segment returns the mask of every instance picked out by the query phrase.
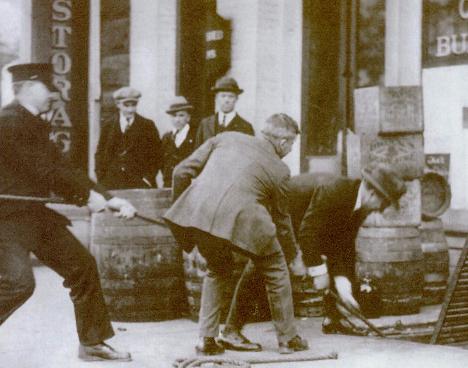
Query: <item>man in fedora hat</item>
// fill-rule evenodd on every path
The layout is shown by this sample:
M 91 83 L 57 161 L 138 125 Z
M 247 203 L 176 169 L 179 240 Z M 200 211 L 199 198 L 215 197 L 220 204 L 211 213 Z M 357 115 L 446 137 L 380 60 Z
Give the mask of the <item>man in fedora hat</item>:
M 193 107 L 184 96 L 176 96 L 171 102 L 166 113 L 170 115 L 172 119 L 173 129 L 165 134 L 162 139 L 162 148 L 164 155 L 162 170 L 163 179 L 164 183 L 164 187 L 172 187 L 172 176 L 174 167 L 193 152 L 195 145 L 195 138 L 196 130 L 193 126 L 191 120 L 191 115 Z
M 16 64 L 8 69 L 11 73 L 15 98 L 13 102 L 0 110 L 0 192 L 4 199 L 0 199 L 0 325 L 33 294 L 35 282 L 29 257 L 31 251 L 41 262 L 55 271 L 64 279 L 63 285 L 70 289 L 70 296 L 74 306 L 77 331 L 80 343 L 78 356 L 84 360 L 101 360 L 130 361 L 130 354 L 117 351 L 103 342 L 114 335 L 102 293 L 95 259 L 69 231 L 66 226 L 71 224 L 67 218 L 46 207 L 44 202 L 37 201 L 37 197 L 48 197 L 51 191 L 64 197 L 67 202 L 78 205 L 86 204 L 94 212 L 109 207 L 119 211 L 119 215 L 128 218 L 135 216 L 135 208 L 125 200 L 110 196 L 104 188 L 92 182 L 83 172 L 73 169 L 53 142 L 49 141 L 50 127 L 39 117 L 51 108 L 53 86 L 51 64 Z M 20 195 L 23 200 L 16 200 Z M 12 200 L 11 195 L 17 196 Z
M 235 108 L 238 97 L 243 91 L 238 85 L 235 79 L 228 77 L 223 77 L 216 82 L 215 86 L 211 89 L 215 94 L 215 98 L 218 111 L 213 115 L 202 119 L 198 128 L 196 140 L 196 148 L 208 139 L 220 133 L 227 131 L 235 131 L 251 135 L 255 135 L 252 125 L 237 114 Z
M 299 131 L 297 123 L 285 114 L 275 114 L 267 119 L 260 138 L 236 132 L 229 132 L 209 139 L 190 156 L 175 168 L 173 190 L 176 201 L 164 216 L 180 245 L 189 253 L 196 244 L 200 253 L 206 259 L 208 272 L 204 279 L 199 322 L 199 343 L 196 347 L 197 353 L 205 355 L 220 354 L 225 350 L 215 342 L 219 327 L 223 290 L 232 275 L 234 265 L 232 252 L 238 252 L 250 258 L 264 278 L 281 354 L 307 349 L 307 342 L 297 335 L 294 318 L 291 288 L 286 258 L 292 261 L 298 273 L 305 273 L 300 252 L 292 232 L 290 218 L 285 207 L 285 185 L 289 177 L 289 168 L 280 160 L 290 151 Z
M 331 287 L 347 305 L 360 308 L 355 296 L 357 286 L 355 276 L 355 248 L 354 244 L 360 225 L 371 212 L 382 211 L 389 205 L 399 207 L 399 199 L 406 189 L 404 182 L 393 170 L 379 164 L 371 170 L 367 168 L 362 171 L 362 181 L 326 174 L 302 174 L 291 178 L 288 187 L 289 198 L 288 202 L 294 230 L 303 253 L 304 262 L 308 268 L 308 275 L 314 279 L 314 286 L 320 290 Z M 246 340 L 241 331 L 246 319 L 243 301 L 253 297 L 253 282 L 258 282 L 253 264 L 248 262 L 237 285 L 225 327 L 218 340 L 224 347 L 236 350 L 254 350 L 256 344 Z M 331 296 L 324 296 L 325 316 L 322 327 L 323 333 L 363 334 L 345 321 L 343 309 L 339 309 Z
M 161 167 L 163 157 L 160 136 L 154 122 L 139 115 L 136 111 L 141 94 L 138 90 L 127 86 L 114 91 L 113 96 L 118 112 L 111 120 L 103 123 L 95 157 L 96 173 L 99 183 L 110 189 L 156 188 L 156 176 Z

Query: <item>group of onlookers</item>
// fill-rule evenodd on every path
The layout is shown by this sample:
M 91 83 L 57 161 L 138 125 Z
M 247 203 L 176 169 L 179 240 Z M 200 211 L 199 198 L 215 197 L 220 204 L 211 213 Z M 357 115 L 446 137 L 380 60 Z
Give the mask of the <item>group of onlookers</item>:
M 220 79 L 212 89 L 215 94 L 216 102 L 218 109 L 216 113 L 201 120 L 198 125 L 191 119 L 194 107 L 184 96 L 176 96 L 171 102 L 166 112 L 172 118 L 172 130 L 163 135 L 162 140 L 154 122 L 143 117 L 136 112 L 141 93 L 132 87 L 123 87 L 114 92 L 113 96 L 118 112 L 113 120 L 103 122 L 100 137 L 95 157 L 95 165 L 98 182 L 111 189 L 150 188 L 157 187 L 156 178 L 159 171 L 162 173 L 163 187 L 172 187 L 172 174 L 175 166 L 189 155 L 199 146 L 208 139 L 222 132 L 233 131 L 254 135 L 253 126 L 237 114 L 235 107 L 239 95 L 243 92 L 233 78 L 226 77 Z

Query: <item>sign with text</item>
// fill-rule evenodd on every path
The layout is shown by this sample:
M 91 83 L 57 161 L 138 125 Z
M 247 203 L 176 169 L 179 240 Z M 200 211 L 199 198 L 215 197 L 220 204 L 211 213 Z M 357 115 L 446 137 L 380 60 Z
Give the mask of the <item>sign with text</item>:
M 468 0 L 425 0 L 423 3 L 424 9 L 423 32 L 423 67 L 431 67 L 462 64 L 468 64 Z

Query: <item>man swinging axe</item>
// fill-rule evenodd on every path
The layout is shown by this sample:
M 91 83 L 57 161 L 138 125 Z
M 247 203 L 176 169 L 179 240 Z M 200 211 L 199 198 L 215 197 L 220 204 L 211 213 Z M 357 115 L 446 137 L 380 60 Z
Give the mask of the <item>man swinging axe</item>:
M 39 260 L 64 278 L 63 285 L 70 289 L 70 296 L 74 306 L 77 330 L 79 339 L 79 358 L 88 361 L 100 360 L 127 361 L 132 360 L 129 353 L 117 351 L 103 342 L 114 335 L 101 290 L 95 259 L 67 229 L 69 222 L 66 218 L 50 209 L 39 201 L 23 201 L 11 199 L 0 199 L 0 325 L 33 294 L 35 283 L 29 257 L 31 251 Z M 135 217 L 136 210 L 128 201 L 112 196 L 102 187 L 95 184 L 82 172 L 74 169 L 66 162 L 56 146 L 49 140 L 50 128 L 40 115 L 50 110 L 53 97 L 52 70 L 50 64 L 21 64 L 8 67 L 13 79 L 14 101 L 0 110 L 0 194 L 30 197 L 48 197 L 50 190 L 61 196 L 69 203 L 80 205 L 87 204 L 91 211 L 95 212 L 107 207 L 117 211 L 119 216 L 129 218 Z

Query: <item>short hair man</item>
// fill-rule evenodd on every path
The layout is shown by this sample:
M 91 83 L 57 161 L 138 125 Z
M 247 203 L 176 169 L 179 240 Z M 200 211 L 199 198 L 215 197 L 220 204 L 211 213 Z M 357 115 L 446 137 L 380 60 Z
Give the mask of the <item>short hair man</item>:
M 295 327 L 290 280 L 284 253 L 286 257 L 300 263 L 302 259 L 292 232 L 290 218 L 284 206 L 285 186 L 289 177 L 289 169 L 281 160 L 291 149 L 299 130 L 296 122 L 285 114 L 275 114 L 266 120 L 262 136 L 258 138 L 235 132 L 228 132 L 209 139 L 190 156 L 175 168 L 173 189 L 176 201 L 166 214 L 165 218 L 178 242 L 189 252 L 196 243 L 201 254 L 207 261 L 208 274 L 204 277 L 199 324 L 200 343 L 195 347 L 199 354 L 210 355 L 223 353 L 224 349 L 215 342 L 219 327 L 222 291 L 232 273 L 234 252 L 242 253 L 252 260 L 261 274 L 265 276 L 265 282 L 281 354 L 308 349 L 307 342 L 298 336 Z
M 195 138 L 196 130 L 191 122 L 193 107 L 184 96 L 176 96 L 171 102 L 169 107 L 166 111 L 171 117 L 173 129 L 165 134 L 162 139 L 162 148 L 164 155 L 162 170 L 163 179 L 165 187 L 172 187 L 172 176 L 174 168 L 177 164 L 187 157 L 193 152 L 195 145 Z
M 136 112 L 141 93 L 132 87 L 122 87 L 114 92 L 113 97 L 119 113 L 112 119 L 103 124 L 95 157 L 96 173 L 99 183 L 110 189 L 156 188 L 156 176 L 162 164 L 162 152 L 160 136 L 154 122 L 141 116 Z
M 67 229 L 68 219 L 46 207 L 44 203 L 24 200 L 0 199 L 0 325 L 33 294 L 35 283 L 29 258 L 30 252 L 64 278 L 64 286 L 70 289 L 70 295 L 74 306 L 79 342 L 79 357 L 84 360 L 103 360 L 130 361 L 130 354 L 116 351 L 103 342 L 114 335 L 102 294 L 95 259 Z M 51 108 L 53 86 L 51 64 L 20 64 L 9 67 L 14 84 L 15 100 L 0 110 L 0 181 L 0 194 L 30 197 L 47 197 L 51 191 L 63 196 L 68 202 L 80 205 L 87 204 L 93 212 L 108 207 L 119 210 L 119 215 L 128 218 L 135 216 L 135 208 L 125 200 L 111 196 L 101 187 L 92 182 L 84 173 L 73 169 L 63 158 L 57 147 L 49 140 L 50 129 L 39 116 Z
M 208 139 L 220 133 L 228 131 L 235 131 L 250 135 L 255 135 L 252 125 L 238 114 L 235 109 L 238 98 L 244 91 L 238 85 L 235 79 L 228 77 L 223 77 L 217 81 L 215 85 L 212 89 L 215 93 L 215 99 L 218 110 L 215 114 L 201 120 L 197 131 L 196 142 L 196 148 Z
M 317 289 L 326 289 L 331 285 L 329 276 L 332 276 L 332 288 L 346 304 L 360 308 L 352 292 L 356 288 L 355 269 L 355 239 L 360 226 L 370 212 L 381 211 L 390 205 L 398 206 L 398 199 L 406 191 L 404 181 L 392 169 L 379 165 L 372 169 L 363 169 L 361 181 L 328 174 L 302 174 L 291 178 L 288 186 L 289 205 L 292 221 L 304 258 L 305 263 Z M 257 280 L 253 264 L 248 262 L 238 282 L 224 330 L 219 340 L 224 346 L 234 350 L 255 350 L 259 346 L 246 340 L 241 331 L 246 319 L 240 311 L 243 307 L 243 301 L 253 296 L 249 293 L 250 284 Z M 359 334 L 360 332 L 348 324 L 332 298 L 328 295 L 325 299 L 325 316 L 322 330 L 326 333 L 342 333 Z M 326 257 L 326 265 L 322 259 L 322 255 Z

